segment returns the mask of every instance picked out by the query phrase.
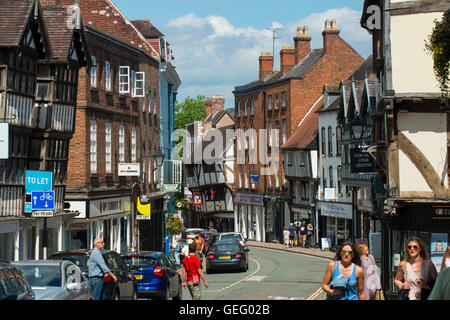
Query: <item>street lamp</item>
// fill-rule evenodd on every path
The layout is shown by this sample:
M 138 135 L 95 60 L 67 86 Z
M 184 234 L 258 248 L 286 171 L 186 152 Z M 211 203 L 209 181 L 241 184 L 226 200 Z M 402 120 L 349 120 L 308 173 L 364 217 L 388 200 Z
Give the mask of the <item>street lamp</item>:
M 154 170 L 161 168 L 163 164 L 165 156 L 163 152 L 162 154 L 161 148 L 158 148 L 158 151 L 152 155 L 152 157 L 156 163 L 156 167 Z M 161 231 L 162 243 L 161 252 L 164 253 L 165 251 L 165 215 L 166 205 L 164 205 L 163 210 L 163 212 L 161 218 Z M 167 200 L 163 201 L 166 202 L 166 201 Z
M 356 118 L 350 123 L 351 131 L 353 139 L 361 139 L 363 131 L 364 123 L 360 117 L 359 116 Z
M 160 168 L 163 164 L 165 156 L 164 153 L 163 154 L 160 148 L 159 148 L 157 152 L 152 155 L 152 156 L 156 163 L 157 168 Z

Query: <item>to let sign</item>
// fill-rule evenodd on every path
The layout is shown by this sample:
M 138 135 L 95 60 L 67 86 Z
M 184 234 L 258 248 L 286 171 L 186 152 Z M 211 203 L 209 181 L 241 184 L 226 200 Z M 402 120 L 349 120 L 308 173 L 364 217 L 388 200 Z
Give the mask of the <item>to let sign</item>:
M 369 153 L 365 152 L 358 148 L 354 148 L 350 150 L 351 164 L 351 173 L 367 173 L 374 172 L 374 163 L 373 159 L 370 155 Z

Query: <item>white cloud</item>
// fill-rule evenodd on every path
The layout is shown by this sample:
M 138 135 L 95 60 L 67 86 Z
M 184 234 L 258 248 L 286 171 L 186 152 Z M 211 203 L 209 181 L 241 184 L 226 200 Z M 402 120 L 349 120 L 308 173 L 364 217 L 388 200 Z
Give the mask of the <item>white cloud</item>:
M 251 26 L 243 27 L 237 27 L 231 24 L 229 20 L 222 16 L 214 15 L 203 18 L 198 16 L 193 12 L 184 16 L 170 20 L 162 31 L 170 43 L 174 52 L 176 68 L 183 85 L 179 88 L 178 100 L 183 100 L 187 96 L 195 97 L 199 94 L 209 96 L 216 94 L 224 94 L 226 99 L 226 106 L 231 108 L 234 104 L 234 97 L 232 93 L 234 87 L 248 83 L 257 79 L 259 66 L 258 58 L 261 52 L 272 52 L 272 32 L 266 29 L 258 29 Z M 277 32 L 274 69 L 279 69 L 279 51 L 282 45 L 292 45 L 297 26 L 308 25 L 312 39 L 312 48 L 322 47 L 322 33 L 326 19 L 336 19 L 338 27 L 341 31 L 341 37 L 349 43 L 365 57 L 370 53 L 371 42 L 368 33 L 359 26 L 360 11 L 345 8 L 331 9 L 325 12 L 312 14 L 295 22 L 286 22 L 284 26 L 281 22 L 273 21 L 271 26 L 284 28 Z

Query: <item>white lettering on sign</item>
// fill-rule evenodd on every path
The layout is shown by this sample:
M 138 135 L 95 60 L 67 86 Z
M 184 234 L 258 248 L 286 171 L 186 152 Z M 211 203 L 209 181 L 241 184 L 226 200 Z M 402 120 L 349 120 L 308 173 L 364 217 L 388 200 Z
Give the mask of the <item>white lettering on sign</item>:
M 44 185 L 48 184 L 48 180 L 50 179 L 46 178 L 39 178 L 31 177 L 27 177 L 28 181 L 28 183 L 33 184 Z

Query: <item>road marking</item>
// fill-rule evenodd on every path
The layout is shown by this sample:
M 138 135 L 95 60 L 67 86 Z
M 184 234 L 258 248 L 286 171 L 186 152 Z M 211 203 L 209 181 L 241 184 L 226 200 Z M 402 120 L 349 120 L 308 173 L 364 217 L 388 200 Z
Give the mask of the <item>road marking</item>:
M 257 270 L 250 275 L 245 278 L 238 281 L 226 287 L 219 290 L 208 290 L 208 292 L 220 292 L 230 288 L 244 281 L 247 281 L 248 279 L 253 277 L 260 269 L 260 265 L 258 261 L 254 259 L 250 258 L 250 260 L 254 261 L 258 265 Z
M 297 300 L 304 300 L 304 298 L 298 297 L 285 297 L 277 296 L 275 297 L 271 296 L 266 297 L 269 299 L 280 300 L 292 300 L 290 301 Z
M 265 247 L 255 246 L 251 246 L 254 248 L 270 250 L 274 250 L 280 252 L 292 253 L 317 259 L 321 260 L 325 260 L 328 261 L 333 260 L 333 258 L 321 257 L 314 255 L 300 252 L 284 250 L 282 249 Z
M 305 300 L 315 300 L 323 291 L 322 287 L 321 289 L 320 287 L 318 290 Z
M 254 276 L 250 278 L 244 281 L 255 281 L 259 282 L 266 278 L 268 276 Z

